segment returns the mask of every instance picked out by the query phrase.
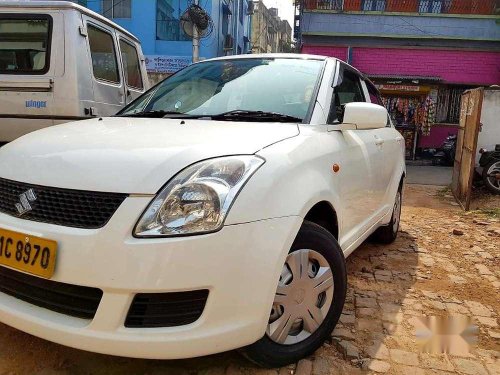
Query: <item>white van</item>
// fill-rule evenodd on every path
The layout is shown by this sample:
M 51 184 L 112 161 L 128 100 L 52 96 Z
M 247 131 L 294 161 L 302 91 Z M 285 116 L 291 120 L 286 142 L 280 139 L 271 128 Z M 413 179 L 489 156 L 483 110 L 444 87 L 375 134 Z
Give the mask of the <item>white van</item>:
M 48 126 L 91 117 L 112 115 L 143 93 L 149 88 L 144 58 L 139 41 L 134 35 L 102 16 L 74 3 L 62 1 L 0 2 L 0 142 L 9 142 L 25 134 Z

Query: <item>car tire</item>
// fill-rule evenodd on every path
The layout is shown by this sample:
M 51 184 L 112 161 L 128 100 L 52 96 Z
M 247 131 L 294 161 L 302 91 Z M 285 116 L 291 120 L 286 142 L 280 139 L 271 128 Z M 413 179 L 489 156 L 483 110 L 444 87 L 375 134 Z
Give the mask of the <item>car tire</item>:
M 376 242 L 384 244 L 389 244 L 394 242 L 397 238 L 400 224 L 401 211 L 402 203 L 402 190 L 403 184 L 401 184 L 396 195 L 395 203 L 393 208 L 393 212 L 389 224 L 378 228 L 375 232 L 372 237 Z
M 493 173 L 500 173 L 500 161 L 496 160 L 493 160 L 484 167 L 483 171 L 483 175 L 482 175 L 484 183 L 486 187 L 491 193 L 496 194 L 500 194 L 500 181 L 487 176 Z
M 301 256 L 305 251 L 311 257 L 319 257 L 322 263 L 317 266 L 319 276 L 320 271 L 329 268 L 331 272 L 329 280 L 333 280 L 333 286 L 326 292 L 331 293 L 328 307 L 323 305 L 322 323 L 318 324 L 316 330 L 310 333 L 306 328 L 306 319 L 295 320 L 299 325 L 299 331 L 301 322 L 303 331 L 295 336 L 287 335 L 287 340 L 299 340 L 300 335 L 309 333 L 309 336 L 297 343 L 279 343 L 272 339 L 271 330 L 272 320 L 276 303 L 275 299 L 266 333 L 259 341 L 241 350 L 242 354 L 250 360 L 260 366 L 269 368 L 280 367 L 293 363 L 315 352 L 330 336 L 340 317 L 345 301 L 347 286 L 347 275 L 344 255 L 338 243 L 332 234 L 324 228 L 316 224 L 305 221 L 300 230 L 290 250 L 287 261 L 293 257 Z M 306 299 L 301 302 L 295 298 L 291 303 L 295 305 L 289 309 L 283 306 L 283 318 L 287 311 L 291 311 L 298 306 L 302 308 L 307 305 L 308 296 L 313 296 L 308 301 L 319 301 L 321 294 L 317 297 L 315 291 L 310 293 L 306 292 Z M 308 258 L 308 280 L 317 280 L 316 276 L 312 277 L 310 273 L 315 271 L 313 261 Z M 283 285 L 283 272 L 290 271 L 289 263 L 285 263 L 278 286 Z M 294 276 L 290 286 L 296 278 Z M 319 308 L 315 304 L 312 308 Z M 298 267 L 303 270 L 304 266 Z

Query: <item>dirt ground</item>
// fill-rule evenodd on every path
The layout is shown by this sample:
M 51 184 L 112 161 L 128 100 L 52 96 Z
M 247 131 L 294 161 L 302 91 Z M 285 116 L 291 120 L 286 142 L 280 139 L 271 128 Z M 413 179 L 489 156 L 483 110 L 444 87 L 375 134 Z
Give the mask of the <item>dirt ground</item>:
M 267 370 L 257 368 L 234 352 L 202 358 L 176 361 L 154 361 L 127 359 L 83 352 L 45 341 L 0 324 L 0 375 L 29 374 L 147 374 L 151 375 L 168 374 L 258 374 L 262 375 L 307 374 L 352 374 L 374 372 L 394 374 L 452 374 L 491 375 L 500 374 L 500 329 L 498 325 L 500 310 L 500 219 L 492 208 L 500 206 L 498 197 L 481 198 L 475 201 L 475 209 L 483 210 L 465 214 L 456 206 L 448 193 L 439 188 L 426 186 L 410 185 L 406 188 L 401 232 L 397 241 L 388 247 L 365 242 L 348 260 L 349 284 L 348 297 L 340 323 L 332 334 L 332 338 L 315 355 L 287 368 Z M 473 326 L 464 325 L 456 332 L 451 345 L 446 347 L 447 354 L 425 354 L 417 341 L 417 328 L 422 342 L 439 342 L 442 337 L 435 331 L 425 330 L 432 325 L 419 318 L 425 316 L 445 317 L 438 326 L 449 325 L 460 326 L 460 317 L 471 317 Z M 462 337 L 477 338 L 469 353 L 455 343 L 462 342 Z M 461 336 L 463 328 L 469 327 Z

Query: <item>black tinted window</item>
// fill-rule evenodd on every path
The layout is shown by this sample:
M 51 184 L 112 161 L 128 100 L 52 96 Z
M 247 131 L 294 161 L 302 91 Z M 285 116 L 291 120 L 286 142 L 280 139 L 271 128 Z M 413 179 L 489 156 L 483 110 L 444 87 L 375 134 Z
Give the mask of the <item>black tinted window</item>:
M 123 65 L 123 69 L 125 73 L 126 82 L 128 86 L 135 88 L 142 89 L 143 85 L 140 67 L 140 63 L 137 51 L 135 47 L 129 43 L 122 40 L 120 40 L 120 46 Z
M 48 71 L 50 58 L 50 40 L 51 18 L 46 15 L 20 16 L 16 15 L 0 15 L 0 74 L 44 74 Z
M 327 123 L 342 122 L 344 109 L 345 105 L 352 102 L 365 102 L 364 96 L 359 78 L 355 73 L 345 70 L 340 82 L 335 89 L 333 97 L 333 103 L 331 104 L 329 117 Z
M 113 38 L 112 35 L 100 29 L 89 25 L 88 28 L 88 33 L 94 76 L 98 79 L 116 83 L 120 82 L 117 62 Z
M 383 105 L 380 94 L 374 85 L 369 82 L 366 82 L 370 98 L 371 103 L 381 105 Z

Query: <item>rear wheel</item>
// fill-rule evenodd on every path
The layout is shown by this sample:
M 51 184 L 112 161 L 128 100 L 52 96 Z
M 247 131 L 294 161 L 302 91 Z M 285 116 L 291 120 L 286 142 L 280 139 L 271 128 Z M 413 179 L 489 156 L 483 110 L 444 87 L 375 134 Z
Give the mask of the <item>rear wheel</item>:
M 344 305 L 347 283 L 345 260 L 341 249 L 337 242 L 330 232 L 315 224 L 308 222 L 304 222 L 286 260 L 280 277 L 265 336 L 254 344 L 242 349 L 243 354 L 252 361 L 262 366 L 269 367 L 280 367 L 295 362 L 317 350 L 330 335 L 338 321 Z
M 488 190 L 495 194 L 500 194 L 500 161 L 492 161 L 484 168 L 483 173 L 483 180 Z
M 399 188 L 396 196 L 390 223 L 377 229 L 373 236 L 376 241 L 385 244 L 389 244 L 395 241 L 397 237 L 399 229 L 402 204 L 402 183 Z

